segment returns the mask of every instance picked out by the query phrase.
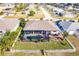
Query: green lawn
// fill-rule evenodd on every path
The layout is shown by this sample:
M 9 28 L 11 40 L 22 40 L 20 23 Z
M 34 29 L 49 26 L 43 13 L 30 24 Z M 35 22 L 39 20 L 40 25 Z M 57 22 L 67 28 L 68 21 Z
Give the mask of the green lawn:
M 65 40 L 62 41 L 63 43 L 58 42 L 54 40 L 49 41 L 51 42 L 40 42 L 36 43 L 32 42 L 20 42 L 18 41 L 14 47 L 14 49 L 18 49 L 23 50 L 21 49 L 26 50 L 38 50 L 42 49 L 46 50 L 59 49 L 72 49 L 71 45 Z

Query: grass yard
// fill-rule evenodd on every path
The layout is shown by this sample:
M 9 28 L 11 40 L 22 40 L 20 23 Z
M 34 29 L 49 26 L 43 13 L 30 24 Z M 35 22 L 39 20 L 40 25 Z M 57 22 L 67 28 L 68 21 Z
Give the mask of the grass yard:
M 29 16 L 28 18 L 26 14 L 16 13 L 18 14 L 10 16 L 6 16 L 3 18 L 9 19 L 9 18 L 13 19 L 18 18 L 24 18 L 33 19 L 37 19 L 44 18 L 44 15 L 42 11 L 37 12 L 34 16 Z
M 42 11 L 40 11 L 33 16 L 29 16 L 28 19 L 37 19 L 44 18 L 45 17 Z
M 65 43 L 63 44 L 54 40 L 49 41 L 51 42 L 40 42 L 36 43 L 32 42 L 20 42 L 18 41 L 14 47 L 14 49 L 27 50 L 38 50 L 42 49 L 46 50 L 59 49 L 72 49 L 71 45 L 65 40 L 61 42 Z

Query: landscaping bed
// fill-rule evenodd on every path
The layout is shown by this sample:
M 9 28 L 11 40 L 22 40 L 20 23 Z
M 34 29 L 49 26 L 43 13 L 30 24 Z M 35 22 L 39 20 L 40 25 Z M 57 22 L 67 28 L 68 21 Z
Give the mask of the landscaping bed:
M 67 40 L 63 40 L 62 42 L 54 41 L 56 40 L 52 40 L 48 42 L 37 42 L 39 43 L 31 42 L 24 42 L 18 41 L 14 47 L 14 49 L 21 50 L 39 50 L 44 49 L 45 50 L 49 50 L 62 49 L 73 49 L 71 45 L 69 44 Z

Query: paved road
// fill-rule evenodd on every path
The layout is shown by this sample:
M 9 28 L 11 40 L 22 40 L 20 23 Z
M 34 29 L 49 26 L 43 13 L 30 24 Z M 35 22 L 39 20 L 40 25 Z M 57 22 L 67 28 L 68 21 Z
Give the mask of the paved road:
M 41 6 L 40 8 L 44 14 L 45 15 L 45 19 L 53 19 L 49 13 Z

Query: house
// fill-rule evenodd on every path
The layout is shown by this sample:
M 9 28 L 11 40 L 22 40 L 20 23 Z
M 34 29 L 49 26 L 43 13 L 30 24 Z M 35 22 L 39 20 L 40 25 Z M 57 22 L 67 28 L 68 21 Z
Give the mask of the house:
M 0 5 L 1 12 L 4 12 L 5 15 L 14 15 L 15 13 L 14 6 L 15 8 L 15 3 L 4 3 L 6 4 L 2 3 Z
M 66 31 L 71 35 L 73 35 L 78 28 L 79 30 L 79 22 L 75 22 L 67 21 L 62 21 L 58 24 L 63 28 L 64 31 Z M 62 29 L 60 27 L 58 28 Z M 61 30 L 61 31 L 62 31 L 62 30 Z
M 49 21 L 41 20 L 34 20 L 36 21 L 32 20 L 28 22 L 27 22 L 23 30 L 24 32 L 24 36 L 23 36 L 25 40 L 26 40 L 30 39 L 31 41 L 30 36 L 32 39 L 41 40 L 39 39 L 43 38 L 47 40 L 49 39 L 49 35 L 52 33 L 53 34 L 57 33 L 58 31 L 53 22 L 52 25 Z
M 66 21 L 62 21 L 58 23 L 60 24 L 58 25 L 62 26 L 63 30 L 66 31 L 72 23 L 73 22 Z
M 74 35 L 79 39 L 79 29 L 76 30 Z
M 77 29 L 79 29 L 79 22 L 73 22 L 69 27 L 67 30 L 68 33 L 72 35 L 74 34 Z
M 4 33 L 8 30 L 12 31 L 10 32 L 16 31 L 17 27 L 18 28 L 20 21 L 16 19 L 0 19 L 0 35 L 4 35 Z
M 53 10 L 54 14 L 58 15 L 59 16 L 63 16 L 65 12 L 63 9 L 55 7 L 53 7 Z
M 71 18 L 76 17 L 76 14 L 75 14 L 71 12 L 66 12 L 64 15 L 64 17 L 68 17 Z
M 1 2 L 0 7 L 3 9 L 10 8 L 14 8 L 15 4 L 13 3 L 4 3 L 6 4 L 2 3 Z

